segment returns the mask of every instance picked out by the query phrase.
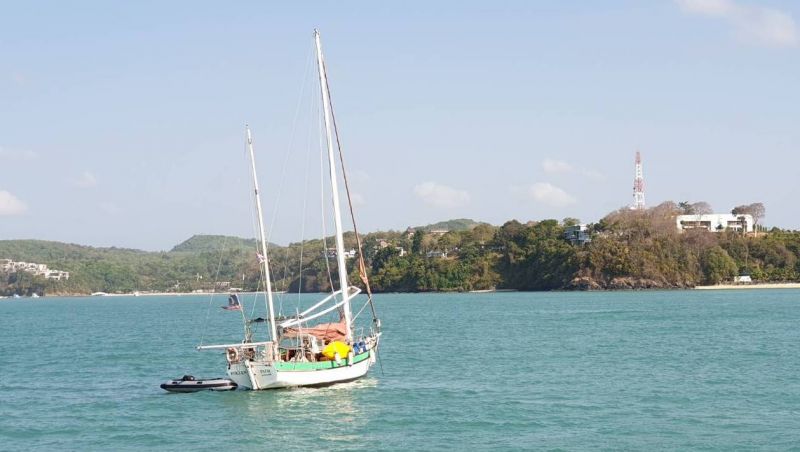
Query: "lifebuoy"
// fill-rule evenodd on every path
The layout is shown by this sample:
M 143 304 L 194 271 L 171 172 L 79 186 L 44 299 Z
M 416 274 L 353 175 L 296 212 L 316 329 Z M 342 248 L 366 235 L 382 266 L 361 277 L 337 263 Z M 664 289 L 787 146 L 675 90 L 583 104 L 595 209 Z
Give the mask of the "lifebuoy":
M 240 360 L 240 354 L 238 349 L 231 347 L 226 350 L 227 354 L 227 357 L 228 361 L 232 363 L 237 362 Z

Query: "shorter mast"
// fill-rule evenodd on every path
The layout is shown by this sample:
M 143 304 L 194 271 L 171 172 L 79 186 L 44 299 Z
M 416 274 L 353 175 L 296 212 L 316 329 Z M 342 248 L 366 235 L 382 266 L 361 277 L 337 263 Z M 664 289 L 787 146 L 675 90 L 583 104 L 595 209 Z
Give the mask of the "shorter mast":
M 349 288 L 344 251 L 343 236 L 337 177 L 335 168 L 334 147 L 332 132 L 331 116 L 327 77 L 322 52 L 319 32 L 315 28 L 314 35 L 316 48 L 319 78 L 324 112 L 324 117 L 330 174 L 336 236 L 337 263 L 342 296 L 346 330 L 346 342 L 352 342 L 352 336 L 350 298 Z
M 277 337 L 271 281 L 265 233 L 260 195 L 258 184 L 253 146 L 251 132 L 246 124 L 246 135 L 247 143 L 251 164 L 256 207 L 258 217 L 258 221 L 261 252 L 258 257 L 259 261 L 263 266 L 263 271 L 265 279 L 265 286 L 271 338 L 272 342 L 277 342 Z

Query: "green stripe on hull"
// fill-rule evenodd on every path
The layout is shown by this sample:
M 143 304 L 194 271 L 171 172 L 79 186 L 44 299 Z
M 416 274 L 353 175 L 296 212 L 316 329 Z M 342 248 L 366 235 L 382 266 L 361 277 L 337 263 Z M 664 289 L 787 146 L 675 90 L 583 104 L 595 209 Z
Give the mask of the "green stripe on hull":
M 274 365 L 276 370 L 281 371 L 311 371 L 331 369 L 341 367 L 345 367 L 348 365 L 346 360 L 342 359 L 338 365 L 335 361 L 305 362 L 275 362 Z M 369 350 L 367 352 L 354 356 L 353 364 L 363 361 L 369 358 Z

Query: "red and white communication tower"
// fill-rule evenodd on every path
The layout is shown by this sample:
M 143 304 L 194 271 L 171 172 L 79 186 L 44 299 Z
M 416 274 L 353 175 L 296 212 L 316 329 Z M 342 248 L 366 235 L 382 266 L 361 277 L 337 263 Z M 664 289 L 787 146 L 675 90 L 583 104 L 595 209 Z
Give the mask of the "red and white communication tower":
M 644 210 L 645 207 L 644 183 L 641 156 L 639 151 L 637 151 L 635 161 L 635 175 L 633 187 L 633 203 L 630 209 L 637 210 Z

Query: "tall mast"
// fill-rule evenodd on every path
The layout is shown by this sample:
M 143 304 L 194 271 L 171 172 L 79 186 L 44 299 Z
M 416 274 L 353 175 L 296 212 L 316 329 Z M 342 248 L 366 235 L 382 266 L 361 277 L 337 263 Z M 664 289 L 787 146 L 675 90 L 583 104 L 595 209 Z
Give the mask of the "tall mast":
M 256 207 L 258 217 L 258 221 L 261 253 L 259 259 L 263 266 L 263 273 L 265 277 L 265 286 L 268 312 L 269 317 L 271 341 L 277 341 L 276 326 L 274 312 L 273 298 L 265 233 L 260 195 L 258 184 L 251 132 L 248 125 L 246 127 L 246 136 L 251 164 Z
M 323 106 L 331 185 L 336 235 L 336 244 L 338 271 L 343 301 L 343 306 L 346 328 L 346 338 L 348 342 L 352 340 L 350 298 L 344 250 L 343 235 L 340 207 L 337 176 L 335 168 L 334 143 L 332 135 L 331 106 L 328 91 L 328 84 L 321 46 L 319 32 L 315 28 L 314 32 L 320 85 Z

